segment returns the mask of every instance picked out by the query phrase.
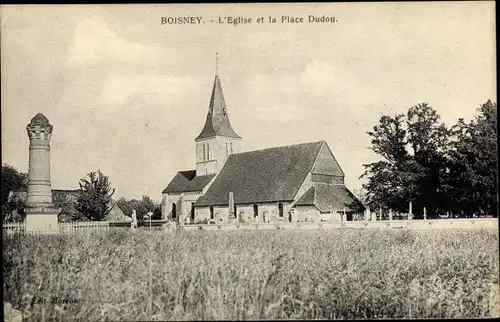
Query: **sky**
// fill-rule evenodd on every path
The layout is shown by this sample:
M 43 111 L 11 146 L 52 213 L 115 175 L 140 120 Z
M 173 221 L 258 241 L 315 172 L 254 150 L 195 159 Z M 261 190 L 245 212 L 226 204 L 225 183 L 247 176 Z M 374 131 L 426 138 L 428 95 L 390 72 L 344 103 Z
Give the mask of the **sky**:
M 145 5 L 37 5 L 1 6 L 1 106 L 2 162 L 10 164 L 23 172 L 28 172 L 29 140 L 25 128 L 32 117 L 41 111 L 54 127 L 51 143 L 51 180 L 53 189 L 77 189 L 79 180 L 92 171 L 101 170 L 116 188 L 115 197 L 136 198 L 147 195 L 156 201 L 161 201 L 161 193 L 177 171 L 195 169 L 195 138 L 204 126 L 215 72 L 215 53 L 219 51 L 219 72 L 230 119 L 234 129 L 243 139 L 243 151 L 325 140 L 344 171 L 346 186 L 352 190 L 361 188 L 364 165 L 379 159 L 371 150 L 368 133 L 382 116 L 404 113 L 413 105 L 426 102 L 436 109 L 448 126 L 460 119 L 470 120 L 478 107 L 489 99 L 496 100 L 495 2 L 396 2 L 391 3 Z M 190 17 L 202 17 L 203 24 L 161 24 L 161 17 Z M 252 24 L 217 24 L 219 17 L 252 18 Z M 336 23 L 307 23 L 308 15 L 335 17 Z M 281 16 L 304 17 L 305 23 L 281 23 Z M 278 23 L 268 23 L 269 16 L 277 17 Z M 264 17 L 265 24 L 255 22 L 258 17 Z

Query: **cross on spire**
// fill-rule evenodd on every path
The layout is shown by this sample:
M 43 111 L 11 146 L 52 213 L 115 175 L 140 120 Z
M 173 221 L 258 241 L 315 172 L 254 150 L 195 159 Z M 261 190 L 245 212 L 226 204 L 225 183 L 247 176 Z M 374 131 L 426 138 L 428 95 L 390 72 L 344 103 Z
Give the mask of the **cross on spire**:
M 219 58 L 218 54 L 220 53 L 216 52 L 216 75 L 218 75 L 218 64 Z

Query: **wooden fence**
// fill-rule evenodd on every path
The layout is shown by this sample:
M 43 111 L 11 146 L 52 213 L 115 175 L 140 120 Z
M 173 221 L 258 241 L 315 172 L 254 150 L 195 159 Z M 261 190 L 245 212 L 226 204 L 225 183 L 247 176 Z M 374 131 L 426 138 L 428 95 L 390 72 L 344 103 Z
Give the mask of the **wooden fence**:
M 87 234 L 100 233 L 104 233 L 109 231 L 109 222 L 59 222 L 59 233 L 71 234 L 76 233 L 83 233 Z M 3 231 L 8 234 L 21 233 L 42 233 L 44 232 L 27 232 L 26 230 L 25 221 L 20 223 L 7 223 L 2 225 Z
M 2 225 L 2 228 L 5 233 L 9 234 L 25 232 L 25 226 L 24 222 L 20 223 L 7 223 Z
M 252 229 L 262 230 L 285 229 L 331 229 L 344 228 L 359 229 L 374 228 L 378 229 L 393 228 L 404 228 L 412 230 L 459 229 L 467 229 L 498 228 L 498 218 L 477 218 L 475 219 L 453 219 L 409 220 L 389 220 L 371 221 L 305 222 L 289 223 L 289 222 L 230 224 L 197 224 L 181 225 L 179 228 L 176 223 L 163 220 L 141 221 L 134 230 L 149 230 L 156 231 L 161 230 L 170 231 L 174 231 L 178 228 L 185 230 L 227 230 Z M 105 233 L 111 230 L 132 230 L 131 222 L 69 222 L 67 223 L 59 223 L 59 233 L 68 234 L 82 233 L 85 234 L 98 234 Z M 38 233 L 36 232 L 25 232 L 25 222 L 21 223 L 13 223 L 3 224 L 3 231 L 8 234 L 21 233 Z
M 105 233 L 111 230 L 131 230 L 131 223 L 126 221 L 121 222 L 95 221 L 93 222 L 59 222 L 59 233 L 68 234 L 80 233 L 89 234 L 96 234 Z M 149 221 L 140 221 L 135 229 L 142 230 L 162 230 L 171 225 L 165 220 L 153 220 Z M 2 226 L 3 232 L 7 234 L 22 233 L 45 233 L 42 231 L 36 231 L 30 232 L 26 231 L 25 221 L 18 223 L 4 223 Z
M 90 234 L 101 233 L 105 233 L 109 231 L 109 222 L 105 221 L 106 222 L 69 222 L 59 223 L 59 232 L 67 234 L 80 233 Z

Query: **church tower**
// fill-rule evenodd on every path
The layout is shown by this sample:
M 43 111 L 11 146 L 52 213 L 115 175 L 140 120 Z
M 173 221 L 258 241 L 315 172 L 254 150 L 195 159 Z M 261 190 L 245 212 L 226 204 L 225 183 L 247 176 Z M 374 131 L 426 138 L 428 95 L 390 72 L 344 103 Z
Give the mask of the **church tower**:
M 232 128 L 229 118 L 218 73 L 218 55 L 216 58 L 216 71 L 209 107 L 205 124 L 201 132 L 195 139 L 196 149 L 196 175 L 199 176 L 214 174 L 218 173 L 231 153 L 239 153 L 240 149 L 241 138 Z

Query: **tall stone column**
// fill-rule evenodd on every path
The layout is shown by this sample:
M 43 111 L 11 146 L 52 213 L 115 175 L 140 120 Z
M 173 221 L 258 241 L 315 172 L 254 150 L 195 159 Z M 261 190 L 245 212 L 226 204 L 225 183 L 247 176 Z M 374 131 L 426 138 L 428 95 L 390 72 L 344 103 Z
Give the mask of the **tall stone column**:
M 53 128 L 48 119 L 43 114 L 38 113 L 26 127 L 30 141 L 29 152 L 28 193 L 25 206 L 26 214 L 26 231 L 49 231 L 51 232 L 58 231 L 58 216 L 60 209 L 53 206 L 50 174 L 50 140 Z

